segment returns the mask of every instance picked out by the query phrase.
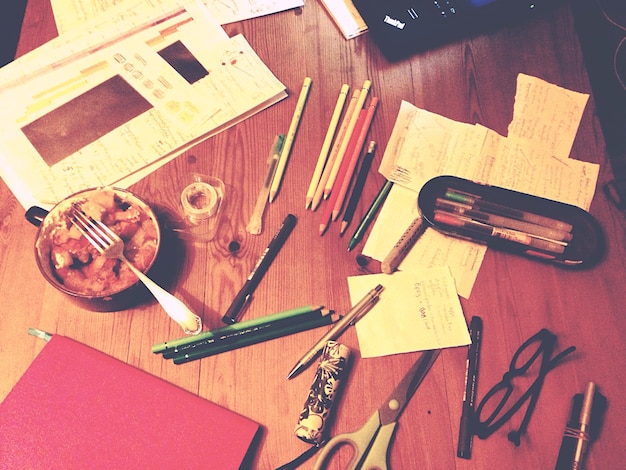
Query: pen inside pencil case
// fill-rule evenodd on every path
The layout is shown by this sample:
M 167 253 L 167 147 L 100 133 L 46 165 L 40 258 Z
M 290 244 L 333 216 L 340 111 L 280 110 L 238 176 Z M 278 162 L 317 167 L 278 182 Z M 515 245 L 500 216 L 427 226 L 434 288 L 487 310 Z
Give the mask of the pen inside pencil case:
M 582 209 L 575 206 L 499 187 L 480 184 L 454 176 L 439 176 L 428 181 L 423 187 L 418 197 L 418 205 L 424 220 L 437 230 L 449 235 L 485 244 L 493 248 L 569 266 L 588 266 L 598 261 L 604 253 L 604 241 L 601 227 L 594 217 Z

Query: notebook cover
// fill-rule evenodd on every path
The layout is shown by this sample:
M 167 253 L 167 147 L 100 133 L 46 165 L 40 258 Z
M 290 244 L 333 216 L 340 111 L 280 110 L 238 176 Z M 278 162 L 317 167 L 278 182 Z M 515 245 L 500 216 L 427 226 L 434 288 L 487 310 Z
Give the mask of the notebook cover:
M 0 468 L 91 468 L 204 468 L 234 469 L 240 467 L 259 428 L 257 423 L 152 375 L 133 367 L 92 348 L 60 335 L 54 335 L 40 353 L 0 406 Z

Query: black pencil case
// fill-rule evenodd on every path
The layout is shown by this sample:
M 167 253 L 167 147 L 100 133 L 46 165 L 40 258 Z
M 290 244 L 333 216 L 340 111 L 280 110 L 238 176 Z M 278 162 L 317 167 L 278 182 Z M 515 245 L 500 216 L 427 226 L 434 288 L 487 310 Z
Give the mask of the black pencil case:
M 434 228 L 446 234 L 485 244 L 490 247 L 567 266 L 589 266 L 599 261 L 604 253 L 604 237 L 600 224 L 592 215 L 579 207 L 495 186 L 481 184 L 453 176 L 438 176 L 428 181 L 422 188 L 418 197 L 418 206 L 425 221 Z

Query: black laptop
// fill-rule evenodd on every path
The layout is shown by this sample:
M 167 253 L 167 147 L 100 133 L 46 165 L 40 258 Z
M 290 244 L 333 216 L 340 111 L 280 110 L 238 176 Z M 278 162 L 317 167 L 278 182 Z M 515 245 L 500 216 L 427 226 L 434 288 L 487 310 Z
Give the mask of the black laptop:
M 555 4 L 560 0 L 352 0 L 355 6 L 365 21 L 374 40 L 388 59 L 395 60 L 423 51 L 468 35 L 475 34 L 499 27 L 506 23 L 541 11 Z

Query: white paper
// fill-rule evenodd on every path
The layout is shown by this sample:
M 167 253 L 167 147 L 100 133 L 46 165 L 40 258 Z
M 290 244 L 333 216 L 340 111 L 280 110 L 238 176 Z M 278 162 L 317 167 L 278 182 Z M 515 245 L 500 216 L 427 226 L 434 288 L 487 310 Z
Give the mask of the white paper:
M 469 345 L 471 341 L 463 313 L 455 288 L 454 281 L 447 267 L 412 270 L 398 272 L 391 276 L 380 274 L 357 276 L 348 278 L 351 300 L 354 305 L 375 285 L 381 284 L 384 288 L 378 301 L 371 310 L 356 323 L 360 352 L 362 357 L 375 357 L 393 354 Z
M 519 74 L 513 119 L 509 127 L 509 137 L 502 136 L 484 126 L 458 122 L 425 110 L 403 100 L 379 169 L 380 173 L 395 184 L 373 227 L 363 253 L 382 262 L 404 230 L 417 215 L 416 200 L 421 187 L 431 178 L 442 175 L 456 176 L 480 183 L 498 186 L 570 204 L 588 210 L 592 201 L 598 177 L 599 165 L 568 158 L 570 153 L 588 96 L 559 87 L 534 77 Z M 485 247 L 467 242 L 452 245 L 449 237 L 441 235 L 437 241 L 428 230 L 417 242 L 399 268 L 422 264 L 431 266 L 438 263 L 425 262 L 428 256 L 450 267 L 456 281 L 459 295 L 469 297 L 485 252 Z M 398 185 L 411 190 L 413 194 L 401 196 Z
M 444 235 L 431 228 L 427 228 L 398 267 L 400 271 L 409 270 L 413 271 L 420 268 L 448 267 L 455 281 L 458 294 L 465 298 L 469 298 L 481 264 L 487 249 L 485 245 L 475 243 Z M 406 228 L 419 214 L 417 207 L 417 193 L 402 186 L 394 185 L 378 215 L 376 221 L 361 253 L 375 259 L 383 259 L 391 250 Z
M 275 13 L 294 8 L 303 6 L 303 0 L 201 0 L 216 21 L 221 25 Z M 136 0 L 50 0 L 58 32 L 61 34 L 76 28 L 102 14 L 122 5 L 126 8 L 136 2 Z
M 229 39 L 221 27 L 212 20 L 201 3 L 191 1 L 182 5 L 174 1 L 137 0 L 132 10 L 115 10 L 115 14 L 105 15 L 49 42 L 0 70 L 0 102 L 4 110 L 0 118 L 0 174 L 25 208 L 35 205 L 48 207 L 75 192 L 86 188 L 107 185 L 126 187 L 200 140 L 213 135 L 285 97 L 285 88 L 265 66 L 241 35 Z

